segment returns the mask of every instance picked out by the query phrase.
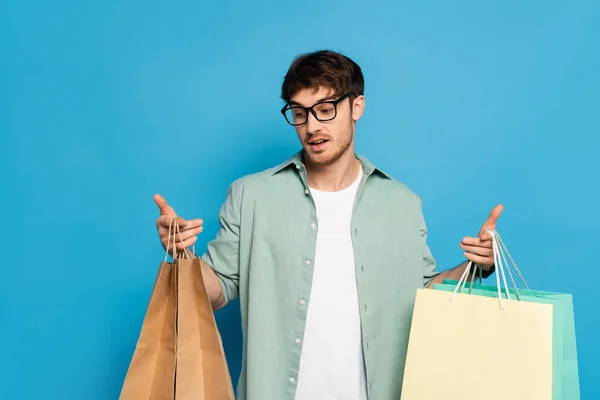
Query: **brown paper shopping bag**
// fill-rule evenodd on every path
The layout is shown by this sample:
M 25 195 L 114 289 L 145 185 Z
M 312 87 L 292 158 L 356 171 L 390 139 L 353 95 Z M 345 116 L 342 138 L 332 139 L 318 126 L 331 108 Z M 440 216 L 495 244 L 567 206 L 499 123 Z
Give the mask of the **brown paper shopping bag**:
M 178 305 L 177 316 L 177 352 L 176 387 L 176 400 L 231 400 L 235 398 L 220 335 L 218 331 L 210 301 L 204 285 L 199 258 L 183 258 L 175 261 L 176 265 L 178 289 L 177 300 Z
M 134 354 L 127 372 L 119 400 L 172 400 L 175 379 L 176 347 L 176 305 L 175 268 L 171 263 L 161 262 L 159 269 Z
M 203 281 L 200 260 L 188 251 L 179 252 L 173 251 L 173 263 L 162 262 L 159 269 L 169 276 L 166 296 L 159 296 L 154 290 L 150 306 L 157 304 L 174 311 L 165 315 L 165 323 L 172 335 L 143 334 L 157 331 L 146 327 L 147 317 L 123 386 L 120 400 L 231 400 L 235 398 L 221 339 L 207 292 Z M 180 235 L 178 224 L 175 219 L 170 227 L 167 251 L 175 248 L 176 235 Z M 158 357 L 149 357 L 147 348 L 165 349 L 163 358 L 170 362 L 155 362 Z M 156 286 L 162 282 L 160 271 Z M 161 332 L 168 332 L 165 327 Z
M 552 304 L 534 303 L 505 298 L 500 290 L 496 298 L 465 294 L 456 290 L 452 292 L 430 289 L 418 289 L 414 309 L 402 388 L 401 400 L 483 400 L 547 400 L 552 399 L 552 351 L 553 313 Z M 496 278 L 500 289 L 500 274 L 507 289 L 502 261 L 496 258 Z M 463 287 L 469 272 L 468 268 L 456 288 Z M 497 257 L 497 244 L 494 237 L 495 255 Z

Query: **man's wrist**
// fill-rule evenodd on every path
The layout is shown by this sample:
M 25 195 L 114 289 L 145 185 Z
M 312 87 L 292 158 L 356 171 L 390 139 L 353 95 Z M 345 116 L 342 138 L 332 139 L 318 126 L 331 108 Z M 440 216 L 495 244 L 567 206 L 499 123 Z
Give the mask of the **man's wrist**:
M 495 265 L 493 265 L 488 269 L 483 269 L 481 265 L 476 265 L 477 268 L 480 269 L 482 279 L 485 279 L 492 275 L 495 271 Z

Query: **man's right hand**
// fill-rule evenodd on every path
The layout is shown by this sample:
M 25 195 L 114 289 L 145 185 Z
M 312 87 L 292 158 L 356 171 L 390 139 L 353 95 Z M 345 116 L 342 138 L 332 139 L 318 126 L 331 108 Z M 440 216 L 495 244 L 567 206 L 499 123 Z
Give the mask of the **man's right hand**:
M 200 258 L 201 269 L 204 282 L 213 310 L 217 310 L 225 306 L 226 302 L 220 281 L 213 269 Z M 169 206 L 165 199 L 161 195 L 155 194 L 154 199 L 160 211 L 160 215 L 156 222 L 156 224 L 162 245 L 166 250 L 168 245 L 169 227 L 174 218 L 178 217 L 173 208 Z M 180 251 L 187 248 L 196 242 L 197 236 L 202 230 L 203 221 L 201 219 L 187 220 L 180 218 L 178 221 L 181 238 L 177 234 L 176 239 L 176 248 Z M 172 256 L 172 250 L 170 247 L 169 252 Z
M 174 218 L 178 217 L 174 209 L 170 207 L 164 198 L 160 194 L 155 194 L 154 199 L 160 211 L 160 215 L 156 222 L 156 224 L 159 236 L 164 249 L 167 250 L 169 235 L 169 228 Z M 180 235 L 176 235 L 176 248 L 180 251 L 189 247 L 197 241 L 197 236 L 202 230 L 203 219 L 186 220 L 181 217 L 178 221 Z M 172 254 L 172 248 L 169 248 L 169 253 Z M 172 247 L 172 243 L 171 241 L 170 247 Z

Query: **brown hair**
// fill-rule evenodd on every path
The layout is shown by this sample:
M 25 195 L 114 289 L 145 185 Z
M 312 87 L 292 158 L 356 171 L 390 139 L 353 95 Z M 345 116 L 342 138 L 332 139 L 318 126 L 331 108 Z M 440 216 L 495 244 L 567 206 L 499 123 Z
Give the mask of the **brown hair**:
M 281 97 L 287 104 L 293 96 L 301 90 L 306 89 L 317 89 L 321 87 L 332 89 L 336 95 L 342 96 L 349 92 L 351 101 L 357 96 L 363 95 L 364 89 L 364 78 L 360 67 L 352 60 L 348 57 L 336 52 L 328 50 L 321 50 L 316 52 L 301 54 L 295 58 L 289 68 L 282 85 Z

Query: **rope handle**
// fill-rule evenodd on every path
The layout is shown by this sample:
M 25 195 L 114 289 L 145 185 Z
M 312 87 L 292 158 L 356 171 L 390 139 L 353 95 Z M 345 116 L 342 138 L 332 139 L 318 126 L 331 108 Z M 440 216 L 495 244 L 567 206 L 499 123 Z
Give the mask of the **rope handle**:
M 517 300 L 521 300 L 519 291 L 511 271 L 510 267 L 511 263 L 526 290 L 530 290 L 524 278 L 501 237 L 499 233 L 495 230 L 487 230 L 491 237 L 493 250 L 494 262 L 497 268 L 496 276 L 499 304 L 501 309 L 503 309 L 502 282 L 504 285 L 504 290 L 506 294 L 506 299 L 511 300 L 510 293 L 506 277 L 507 272 L 511 283 L 514 289 Z M 472 272 L 470 281 L 469 294 L 471 293 L 476 273 L 479 268 L 480 276 L 480 282 L 482 273 L 480 268 L 475 267 L 473 262 L 469 261 L 452 294 L 451 301 L 453 302 L 459 290 L 462 295 L 472 269 Z

